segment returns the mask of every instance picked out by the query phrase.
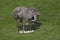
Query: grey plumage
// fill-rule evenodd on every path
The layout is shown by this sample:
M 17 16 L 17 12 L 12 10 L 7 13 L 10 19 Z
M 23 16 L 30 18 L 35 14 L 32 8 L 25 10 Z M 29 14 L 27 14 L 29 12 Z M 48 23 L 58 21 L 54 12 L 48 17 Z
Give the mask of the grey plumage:
M 33 7 L 29 8 L 23 7 L 18 7 L 16 8 L 15 8 L 13 12 L 13 17 L 17 20 L 19 20 L 23 17 L 27 22 L 29 18 L 30 20 L 33 16 L 34 18 L 34 14 L 36 17 L 39 16 L 39 12 L 34 8 Z

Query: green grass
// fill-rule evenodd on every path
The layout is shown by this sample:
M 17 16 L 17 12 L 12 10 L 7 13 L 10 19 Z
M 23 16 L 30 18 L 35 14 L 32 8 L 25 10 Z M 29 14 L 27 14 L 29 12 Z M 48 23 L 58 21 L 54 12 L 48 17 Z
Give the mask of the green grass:
M 0 0 L 0 40 L 60 40 L 60 0 Z M 32 7 L 32 6 L 36 8 L 38 8 L 36 9 L 40 12 L 40 16 L 41 15 L 39 19 L 42 24 L 41 25 L 39 29 L 32 33 L 28 34 L 19 34 L 17 30 L 16 23 L 16 22 L 12 17 L 12 12 L 15 7 L 16 7 L 19 6 Z

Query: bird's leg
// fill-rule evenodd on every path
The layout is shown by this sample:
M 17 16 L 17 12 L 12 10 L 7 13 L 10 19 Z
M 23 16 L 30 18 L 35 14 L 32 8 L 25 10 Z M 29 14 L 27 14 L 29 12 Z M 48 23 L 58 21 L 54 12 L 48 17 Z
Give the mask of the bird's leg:
M 25 19 L 23 19 L 23 24 L 22 22 L 23 26 L 23 34 L 25 30 L 24 31 L 25 26 L 25 22 L 26 24 Z
M 29 23 L 30 27 L 30 32 L 32 29 L 31 28 L 32 24 L 31 19 Z
M 20 20 L 17 20 L 17 24 L 18 26 L 22 25 L 22 21 L 21 23 Z
M 23 34 L 24 32 L 24 26 L 26 25 L 23 25 Z
M 32 25 L 33 25 L 32 21 L 28 22 L 30 23 L 30 32 L 33 32 Z
M 24 24 L 27 25 L 29 24 L 28 19 L 25 19 L 26 23 Z
M 31 22 L 30 24 L 30 32 L 31 30 Z

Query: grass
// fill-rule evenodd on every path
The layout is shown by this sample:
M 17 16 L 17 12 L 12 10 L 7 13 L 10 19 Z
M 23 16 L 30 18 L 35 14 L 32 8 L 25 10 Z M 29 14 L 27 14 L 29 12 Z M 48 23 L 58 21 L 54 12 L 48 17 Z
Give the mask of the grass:
M 60 0 L 0 0 L 0 40 L 60 40 Z M 37 8 L 37 9 L 40 13 L 40 18 L 39 19 L 42 24 L 41 25 L 39 29 L 34 32 L 30 34 L 19 34 L 17 30 L 16 23 L 16 22 L 12 17 L 12 12 L 15 7 L 17 7 L 18 6 L 22 6 L 29 7 L 33 6 L 33 7 Z

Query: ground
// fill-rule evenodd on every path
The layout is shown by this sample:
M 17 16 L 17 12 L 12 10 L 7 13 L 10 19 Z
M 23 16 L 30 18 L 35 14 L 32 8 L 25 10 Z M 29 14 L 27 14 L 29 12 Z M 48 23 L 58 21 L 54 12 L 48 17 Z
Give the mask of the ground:
M 0 40 L 60 40 L 60 0 L 0 0 Z M 19 34 L 17 30 L 16 24 L 17 24 L 15 20 L 14 20 L 12 16 L 12 12 L 15 7 L 17 7 L 18 6 L 23 6 L 28 7 L 32 7 L 32 6 L 36 8 L 40 13 L 39 22 L 41 22 L 41 24 L 39 28 L 40 29 L 35 30 L 35 32 L 28 34 Z

